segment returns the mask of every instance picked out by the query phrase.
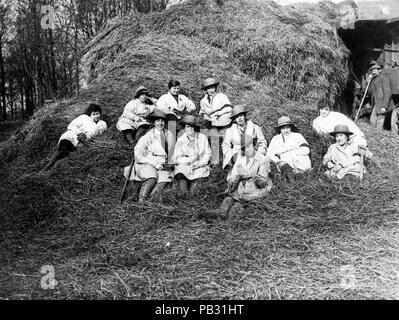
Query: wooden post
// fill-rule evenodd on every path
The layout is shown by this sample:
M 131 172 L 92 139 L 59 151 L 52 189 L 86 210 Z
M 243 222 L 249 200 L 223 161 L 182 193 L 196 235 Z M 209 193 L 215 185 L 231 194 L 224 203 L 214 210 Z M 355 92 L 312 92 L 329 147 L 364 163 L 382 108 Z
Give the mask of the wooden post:
M 360 155 L 360 187 L 363 187 L 363 183 L 364 167 L 364 157 L 366 153 L 366 148 L 361 146 L 358 146 L 358 152 Z

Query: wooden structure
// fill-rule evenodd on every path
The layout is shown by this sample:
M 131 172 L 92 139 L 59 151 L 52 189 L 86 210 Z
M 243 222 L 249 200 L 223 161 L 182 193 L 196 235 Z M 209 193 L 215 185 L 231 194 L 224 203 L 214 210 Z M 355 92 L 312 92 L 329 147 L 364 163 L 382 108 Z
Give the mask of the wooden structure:
M 352 69 L 354 77 L 364 90 L 366 86 L 370 61 L 375 60 L 383 67 L 383 72 L 388 73 L 391 80 L 392 92 L 395 103 L 399 103 L 399 0 L 380 0 L 372 1 L 350 0 L 345 0 L 338 4 L 338 11 L 339 19 L 337 29 L 339 35 L 347 47 L 351 52 L 350 66 Z

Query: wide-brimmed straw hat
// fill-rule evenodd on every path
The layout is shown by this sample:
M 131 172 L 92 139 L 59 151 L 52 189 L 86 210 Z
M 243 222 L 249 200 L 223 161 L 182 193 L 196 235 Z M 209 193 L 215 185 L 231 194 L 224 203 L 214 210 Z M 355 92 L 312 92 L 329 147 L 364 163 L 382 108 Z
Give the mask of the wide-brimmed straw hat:
M 281 127 L 288 125 L 291 126 L 292 131 L 296 131 L 297 130 L 296 126 L 292 123 L 291 119 L 287 116 L 281 116 L 278 120 L 277 126 L 274 128 L 278 131 L 280 131 Z
M 232 112 L 230 117 L 232 120 L 238 116 L 238 115 L 243 114 L 247 114 L 248 112 L 249 111 L 245 110 L 245 107 L 241 105 L 237 105 L 233 107 Z
M 185 125 L 189 125 L 196 128 L 200 128 L 200 125 L 196 117 L 192 115 L 186 115 L 180 120 L 181 124 Z
M 334 127 L 334 131 L 329 133 L 330 135 L 335 137 L 336 134 L 341 133 L 348 135 L 352 135 L 353 133 L 350 131 L 349 130 L 348 126 L 344 125 L 337 125 Z
M 202 88 L 204 90 L 209 87 L 213 86 L 217 86 L 219 85 L 219 81 L 216 81 L 214 78 L 210 77 L 208 79 L 207 77 L 204 81 Z
M 149 91 L 143 86 L 140 86 L 136 91 L 134 97 L 135 99 L 139 97 L 140 95 L 144 93 L 145 94 L 149 95 Z
M 378 64 L 373 64 L 369 69 L 369 71 L 376 69 L 382 69 L 382 67 Z
M 148 119 L 151 121 L 154 121 L 158 119 L 164 119 L 166 121 L 168 120 L 167 116 L 163 111 L 156 109 L 149 115 Z

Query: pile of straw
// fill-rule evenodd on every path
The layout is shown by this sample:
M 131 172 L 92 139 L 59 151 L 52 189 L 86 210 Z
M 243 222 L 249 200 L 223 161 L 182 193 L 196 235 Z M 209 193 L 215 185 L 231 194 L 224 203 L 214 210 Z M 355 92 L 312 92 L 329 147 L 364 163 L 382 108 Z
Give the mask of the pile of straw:
M 159 13 L 136 15 L 114 22 L 90 43 L 84 61 L 86 79 L 89 86 L 79 97 L 42 108 L 15 136 L 0 146 L 0 216 L 2 269 L 0 275 L 0 298 L 179 299 L 195 298 L 286 299 L 397 298 L 399 250 L 397 246 L 398 174 L 397 138 L 385 133 L 375 133 L 367 124 L 361 125 L 370 142 L 370 148 L 383 169 L 370 165 L 364 189 L 352 182 L 331 183 L 322 177 L 321 159 L 331 141 L 320 140 L 310 129 L 311 120 L 317 116 L 316 102 L 327 95 L 333 102 L 345 87 L 348 74 L 346 67 L 347 52 L 334 32 L 334 5 L 328 2 L 315 5 L 281 7 L 273 3 L 259 0 L 219 1 L 194 0 Z M 233 104 L 244 103 L 249 109 L 251 118 L 261 126 L 268 140 L 275 134 L 273 128 L 279 115 L 290 115 L 311 146 L 313 171 L 292 187 L 276 178 L 275 186 L 266 198 L 249 204 L 241 214 L 210 224 L 193 219 L 196 213 L 215 208 L 223 198 L 226 185 L 224 172 L 218 166 L 200 185 L 196 194 L 189 198 L 182 196 L 173 185 L 160 200 L 137 205 L 137 186 L 130 183 L 125 202 L 121 205 L 119 199 L 123 183 L 122 168 L 130 163 L 131 149 L 127 148 L 115 126 L 117 119 L 139 85 L 145 85 L 156 97 L 166 92 L 170 78 L 180 79 L 184 92 L 198 105 L 202 95 L 200 88 L 204 78 L 213 74 L 221 81 L 221 88 L 230 97 Z M 88 148 L 80 150 L 60 162 L 47 174 L 38 173 L 54 150 L 59 137 L 71 120 L 83 112 L 89 101 L 101 102 L 109 130 L 89 143 Z M 55 290 L 42 290 L 38 285 L 42 276 L 38 270 L 45 264 L 53 264 L 58 285 Z

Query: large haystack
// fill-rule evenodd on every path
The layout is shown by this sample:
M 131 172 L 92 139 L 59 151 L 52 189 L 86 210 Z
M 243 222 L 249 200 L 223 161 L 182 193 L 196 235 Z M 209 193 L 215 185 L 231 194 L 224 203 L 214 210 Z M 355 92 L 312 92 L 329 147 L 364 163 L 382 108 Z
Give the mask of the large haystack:
M 335 9 L 329 2 L 309 6 L 281 7 L 272 2 L 260 0 L 196 0 L 172 7 L 164 12 L 132 16 L 120 21 L 115 21 L 89 44 L 84 60 L 85 79 L 89 87 L 78 97 L 40 109 L 25 127 L 1 147 L 0 164 L 0 196 L 1 228 L 8 232 L 0 249 L 5 274 L 35 274 L 41 265 L 51 263 L 56 267 L 59 286 L 56 291 L 42 291 L 37 288 L 38 279 L 29 277 L 13 282 L 19 293 L 27 291 L 31 297 L 62 298 L 308 298 L 363 297 L 376 292 L 345 293 L 339 288 L 326 292 L 324 286 L 340 277 L 336 270 L 342 262 L 350 263 L 341 252 L 345 249 L 353 220 L 363 233 L 356 233 L 360 238 L 378 233 L 367 229 L 374 224 L 381 224 L 390 212 L 397 187 L 393 180 L 384 180 L 384 190 L 380 189 L 379 177 L 371 174 L 369 188 L 361 191 L 351 184 L 332 184 L 321 180 L 320 159 L 326 147 L 310 131 L 310 122 L 316 115 L 317 100 L 327 97 L 334 101 L 345 87 L 348 75 L 346 66 L 347 52 L 334 34 Z M 255 121 L 261 125 L 268 140 L 274 135 L 273 126 L 280 115 L 290 114 L 312 147 L 313 172 L 294 189 L 278 181 L 268 199 L 252 203 L 242 216 L 236 216 L 215 227 L 190 219 L 195 212 L 212 208 L 220 202 L 225 185 L 224 173 L 217 167 L 193 198 L 185 199 L 172 188 L 161 202 L 136 204 L 133 184 L 129 187 L 127 200 L 120 206 L 119 197 L 123 182 L 122 168 L 129 163 L 130 153 L 114 126 L 118 117 L 138 86 L 145 85 L 157 96 L 165 92 L 168 80 L 179 78 L 185 92 L 198 104 L 202 94 L 200 87 L 204 78 L 213 74 L 222 81 L 221 87 L 231 98 L 233 104 L 243 103 L 248 106 Z M 77 152 L 61 162 L 47 175 L 37 174 L 55 147 L 59 136 L 71 120 L 81 114 L 88 100 L 101 101 L 110 130 L 106 134 L 92 141 L 88 149 Z M 15 288 L 5 286 L 0 291 L 0 297 L 11 297 Z M 372 255 L 378 256 L 380 240 L 374 243 Z M 386 163 L 395 164 L 395 160 L 384 154 Z M 392 234 L 386 230 L 384 240 Z M 367 267 L 361 273 L 367 278 Z M 390 290 L 384 297 L 392 297 Z

